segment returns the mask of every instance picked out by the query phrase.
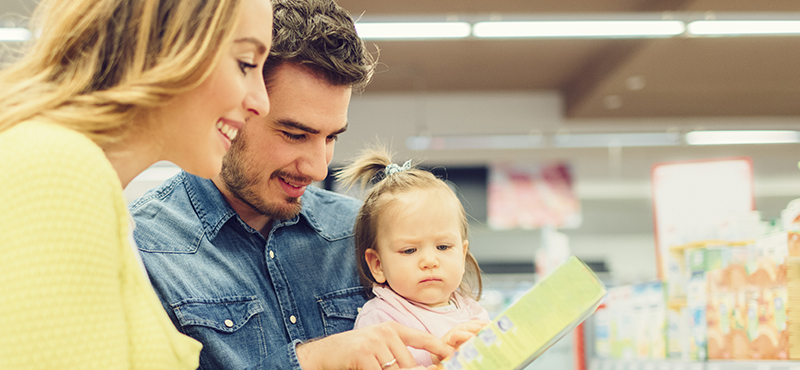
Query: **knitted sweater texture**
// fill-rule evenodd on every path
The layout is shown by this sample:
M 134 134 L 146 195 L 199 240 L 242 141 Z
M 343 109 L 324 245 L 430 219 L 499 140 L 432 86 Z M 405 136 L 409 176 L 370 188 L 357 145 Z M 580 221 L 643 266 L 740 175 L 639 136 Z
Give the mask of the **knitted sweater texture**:
M 80 133 L 56 125 L 40 122 L 25 122 L 0 133 L 0 369 L 197 369 L 201 344 L 177 332 L 167 316 L 140 265 L 129 238 L 129 219 L 119 178 L 99 146 Z

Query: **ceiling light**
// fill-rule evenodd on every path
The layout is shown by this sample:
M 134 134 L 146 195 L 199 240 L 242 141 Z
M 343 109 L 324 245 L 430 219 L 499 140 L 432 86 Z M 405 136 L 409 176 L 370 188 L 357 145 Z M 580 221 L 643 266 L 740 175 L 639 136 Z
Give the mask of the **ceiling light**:
M 719 145 L 742 144 L 770 144 L 793 143 L 800 143 L 800 131 L 786 131 L 776 130 L 772 131 L 762 130 L 744 130 L 742 131 L 693 131 L 686 134 L 686 143 L 690 145 Z
M 622 99 L 619 95 L 611 94 L 613 95 L 608 95 L 603 98 L 603 104 L 607 110 L 615 110 L 621 108 L 623 103 Z
M 673 146 L 681 144 L 679 133 L 610 133 L 608 134 L 563 134 L 555 135 L 553 139 L 553 146 L 561 148 L 595 148 L 618 147 L 638 147 L 661 146 Z
M 357 32 L 361 38 L 366 39 L 435 39 L 464 38 L 469 36 L 471 31 L 471 27 L 469 23 L 465 22 L 406 22 L 362 23 L 360 22 L 355 24 Z
M 663 20 L 617 21 L 597 20 L 595 21 L 520 21 L 498 22 L 478 22 L 473 27 L 473 35 L 482 38 L 610 38 L 642 38 L 667 37 L 681 34 L 686 30 L 683 21 L 671 20 L 667 21 Z
M 31 35 L 30 30 L 23 28 L 0 28 L 0 41 L 26 41 L 30 39 Z
M 626 86 L 629 90 L 634 91 L 638 91 L 643 89 L 646 85 L 646 80 L 641 76 L 631 76 L 627 78 L 626 77 L 625 84 Z
M 676 133 L 614 133 L 612 134 L 559 134 L 549 137 L 551 141 L 545 135 L 497 135 L 453 136 L 419 136 L 409 137 L 406 141 L 406 147 L 411 150 L 469 150 L 492 149 L 532 149 L 552 147 L 561 148 L 591 148 L 624 147 L 669 146 L 681 145 L 680 135 Z
M 544 141 L 542 135 L 488 135 L 486 136 L 417 136 L 407 138 L 406 143 L 407 148 L 411 150 L 438 150 L 493 149 L 519 149 L 544 148 Z
M 687 29 L 688 33 L 694 35 L 713 36 L 736 35 L 783 35 L 800 34 L 800 20 L 714 20 L 712 21 L 695 21 L 688 24 Z

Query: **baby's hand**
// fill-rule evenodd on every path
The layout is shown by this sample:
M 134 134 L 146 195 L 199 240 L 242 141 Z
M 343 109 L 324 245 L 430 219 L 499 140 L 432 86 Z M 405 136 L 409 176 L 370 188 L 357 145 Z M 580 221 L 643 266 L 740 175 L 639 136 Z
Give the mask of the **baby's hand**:
M 441 339 L 448 345 L 456 349 L 467 340 L 474 336 L 489 323 L 488 321 L 478 320 L 471 320 L 471 321 L 460 324 L 454 327 L 445 334 Z M 432 359 L 434 364 L 438 364 L 441 360 L 438 356 L 432 354 Z

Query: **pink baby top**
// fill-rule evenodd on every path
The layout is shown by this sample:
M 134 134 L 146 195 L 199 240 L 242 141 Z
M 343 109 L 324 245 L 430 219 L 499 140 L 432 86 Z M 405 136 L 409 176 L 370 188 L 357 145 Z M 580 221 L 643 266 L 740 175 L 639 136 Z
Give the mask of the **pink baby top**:
M 442 337 L 452 328 L 459 324 L 475 319 L 486 321 L 490 321 L 487 311 L 471 298 L 463 296 L 455 292 L 452 297 L 450 306 L 433 308 L 406 300 L 388 287 L 374 287 L 373 292 L 376 297 L 368 301 L 361 309 L 355 323 L 355 329 L 390 321 L 395 321 L 405 326 L 427 332 L 437 337 Z M 418 365 L 427 366 L 432 365 L 432 360 L 430 352 L 409 347 L 408 348 L 416 360 Z

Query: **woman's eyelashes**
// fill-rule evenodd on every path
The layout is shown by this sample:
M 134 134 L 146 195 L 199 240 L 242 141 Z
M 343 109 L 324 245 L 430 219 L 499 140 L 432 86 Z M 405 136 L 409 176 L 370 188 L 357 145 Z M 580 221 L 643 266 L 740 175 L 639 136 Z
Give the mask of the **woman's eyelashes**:
M 242 61 L 238 61 L 239 67 L 241 70 L 243 74 L 247 74 L 247 71 L 250 69 L 254 69 L 258 66 L 257 65 L 249 63 Z

